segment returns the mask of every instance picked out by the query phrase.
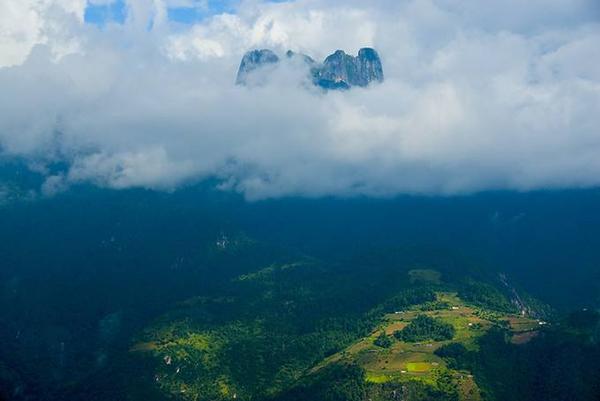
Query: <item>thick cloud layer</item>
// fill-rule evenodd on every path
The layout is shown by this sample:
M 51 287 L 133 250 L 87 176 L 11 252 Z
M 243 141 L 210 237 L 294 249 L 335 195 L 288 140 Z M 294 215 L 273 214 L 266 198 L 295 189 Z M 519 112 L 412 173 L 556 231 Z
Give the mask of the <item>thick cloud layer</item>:
M 400 193 L 454 194 L 492 189 L 528 189 L 596 186 L 600 184 L 600 10 L 595 0 L 478 1 L 474 0 L 352 1 L 301 0 L 283 3 L 241 2 L 235 14 L 217 14 L 189 27 L 176 24 L 166 18 L 168 4 L 160 1 L 131 1 L 126 23 L 100 27 L 83 24 L 84 1 L 10 0 L 1 4 L 23 20 L 28 34 L 14 34 L 7 22 L 0 18 L 0 93 L 0 152 L 25 158 L 39 170 L 54 162 L 67 162 L 63 173 L 49 173 L 43 190 L 50 194 L 82 181 L 115 188 L 140 187 L 167 189 L 211 177 L 220 179 L 221 187 L 242 192 L 248 197 L 352 195 L 388 196 Z M 303 84 L 304 72 L 292 65 L 279 68 L 263 87 L 244 88 L 233 85 L 241 56 L 250 48 L 269 47 L 282 52 L 290 48 L 320 58 L 339 48 L 353 53 L 365 45 L 377 48 L 383 59 L 387 82 L 367 88 L 325 94 Z

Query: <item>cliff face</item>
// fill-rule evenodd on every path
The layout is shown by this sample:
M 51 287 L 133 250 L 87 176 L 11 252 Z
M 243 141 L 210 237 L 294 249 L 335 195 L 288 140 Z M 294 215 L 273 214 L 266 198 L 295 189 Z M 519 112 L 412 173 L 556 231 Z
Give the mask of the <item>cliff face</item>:
M 306 63 L 312 81 L 315 85 L 327 90 L 348 89 L 354 86 L 365 87 L 372 82 L 383 82 L 384 78 L 382 63 L 377 52 L 371 48 L 362 48 L 356 57 L 339 50 L 329 56 L 321 63 L 317 63 L 310 57 L 302 54 L 289 51 L 286 54 L 288 60 L 300 58 Z M 241 63 L 238 73 L 236 84 L 246 84 L 248 76 L 253 72 L 263 67 L 275 65 L 281 61 L 277 55 L 271 51 L 266 50 L 254 50 L 246 53 Z
M 249 76 L 253 72 L 268 65 L 273 65 L 279 63 L 279 58 L 273 51 L 266 49 L 260 50 L 253 50 L 246 53 L 241 62 L 237 75 L 236 84 L 246 84 Z
M 378 54 L 373 48 L 364 48 L 359 51 L 357 60 L 358 64 L 358 81 L 357 85 L 363 86 L 368 84 L 373 81 L 379 82 L 383 82 L 384 78 L 382 63 Z
M 346 54 L 343 50 L 339 50 L 326 58 L 319 72 L 318 81 L 321 86 L 346 86 L 350 87 L 355 86 L 368 86 L 372 81 L 382 82 L 384 78 L 382 64 L 377 52 L 373 49 L 369 48 L 363 48 L 359 52 L 357 57 Z

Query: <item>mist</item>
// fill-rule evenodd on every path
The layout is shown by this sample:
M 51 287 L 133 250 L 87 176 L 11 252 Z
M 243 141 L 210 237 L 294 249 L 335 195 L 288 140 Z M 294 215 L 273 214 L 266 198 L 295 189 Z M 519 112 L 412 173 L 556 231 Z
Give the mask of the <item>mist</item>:
M 248 200 L 281 197 L 365 196 L 386 197 L 402 194 L 453 195 L 500 189 L 524 191 L 533 189 L 597 187 L 600 180 L 600 13 L 593 1 L 500 2 L 412 1 L 376 1 L 372 2 L 303 0 L 277 3 L 248 1 L 236 4 L 233 12 L 218 12 L 188 25 L 170 21 L 167 13 L 172 2 L 129 1 L 124 23 L 89 24 L 84 21 L 85 1 L 16 2 L 2 7 L 28 15 L 30 27 L 11 27 L 8 17 L 0 17 L 0 74 L 0 155 L 21 158 L 46 177 L 40 191 L 48 197 L 81 182 L 116 189 L 138 187 L 171 191 L 188 184 L 214 178 L 220 189 L 242 193 Z M 289 49 L 307 54 L 319 60 L 340 48 L 351 54 L 365 46 L 375 47 L 382 57 L 386 80 L 382 84 L 340 92 L 323 92 L 306 84 L 306 73 L 300 65 L 285 64 L 265 78 L 263 86 L 235 87 L 235 74 L 245 50 L 268 47 L 281 54 Z

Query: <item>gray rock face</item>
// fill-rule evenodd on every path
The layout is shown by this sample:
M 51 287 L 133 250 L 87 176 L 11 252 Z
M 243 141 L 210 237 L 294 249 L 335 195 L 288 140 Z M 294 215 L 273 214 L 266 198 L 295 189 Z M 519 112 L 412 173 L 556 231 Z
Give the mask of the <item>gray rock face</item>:
M 371 48 L 364 48 L 359 51 L 357 59 L 358 67 L 358 80 L 357 85 L 365 86 L 366 85 L 373 81 L 379 82 L 383 82 L 384 78 L 382 62 L 376 50 Z
M 311 57 L 301 53 L 297 53 L 290 50 L 289 49 L 286 53 L 286 57 L 293 60 L 295 59 L 299 59 L 301 60 L 311 67 L 315 65 L 315 60 L 311 58 Z
M 279 57 L 275 53 L 268 49 L 263 49 L 259 50 L 253 50 L 246 53 L 243 58 L 240 65 L 236 81 L 238 85 L 247 83 L 248 77 L 253 71 L 268 65 L 273 65 L 279 63 Z
M 327 90 L 349 89 L 354 86 L 365 87 L 372 82 L 383 82 L 384 78 L 382 63 L 377 52 L 371 48 L 362 48 L 356 57 L 339 50 L 326 58 L 322 64 L 317 63 L 310 57 L 306 55 L 289 51 L 286 54 L 288 60 L 295 60 L 300 59 L 304 61 L 309 69 L 310 78 L 315 85 Z M 247 83 L 248 74 L 264 66 L 280 63 L 279 57 L 269 50 L 254 50 L 245 55 L 240 66 L 236 83 L 242 85 Z
M 352 86 L 358 73 L 357 64 L 354 57 L 346 54 L 343 50 L 338 50 L 334 53 L 326 58 L 316 77 L 316 84 L 327 89 L 337 89 L 348 88 Z
M 382 63 L 376 51 L 371 48 L 363 48 L 359 52 L 357 57 L 347 55 L 344 51 L 340 50 L 326 58 L 319 73 L 318 82 L 320 86 L 327 87 L 348 86 L 346 87 L 358 86 L 363 87 L 367 86 L 372 82 L 382 82 L 384 79 Z

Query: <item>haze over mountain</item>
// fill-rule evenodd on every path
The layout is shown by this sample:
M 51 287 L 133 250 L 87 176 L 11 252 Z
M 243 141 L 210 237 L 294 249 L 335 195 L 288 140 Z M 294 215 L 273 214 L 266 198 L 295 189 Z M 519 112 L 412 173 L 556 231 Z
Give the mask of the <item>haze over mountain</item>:
M 221 188 L 243 193 L 251 200 L 289 196 L 391 196 L 402 194 L 452 195 L 499 189 L 521 190 L 592 187 L 600 184 L 599 143 L 595 138 L 600 124 L 598 3 L 593 0 L 506 2 L 402 1 L 377 0 L 373 2 L 304 0 L 286 2 L 250 1 L 221 3 L 159 1 L 95 2 L 87 7 L 84 0 L 2 2 L 0 16 L 4 34 L 0 74 L 0 143 L 4 156 L 27 158 L 35 169 L 48 172 L 44 193 L 52 194 L 84 182 L 111 188 L 137 187 L 170 190 L 207 179 L 217 179 Z M 240 61 L 247 49 L 271 49 L 283 61 L 288 48 L 322 62 L 336 49 L 344 49 L 327 64 L 356 67 L 343 61 L 363 47 L 376 48 L 384 61 L 385 82 L 345 91 L 306 90 L 311 85 L 302 61 L 279 64 L 262 87 L 249 91 L 233 84 Z M 175 20 L 183 11 L 205 13 L 188 24 Z M 324 84 L 344 80 L 343 71 L 323 72 Z M 105 15 L 105 21 L 88 21 L 94 15 Z M 289 84 L 307 81 L 309 85 Z

